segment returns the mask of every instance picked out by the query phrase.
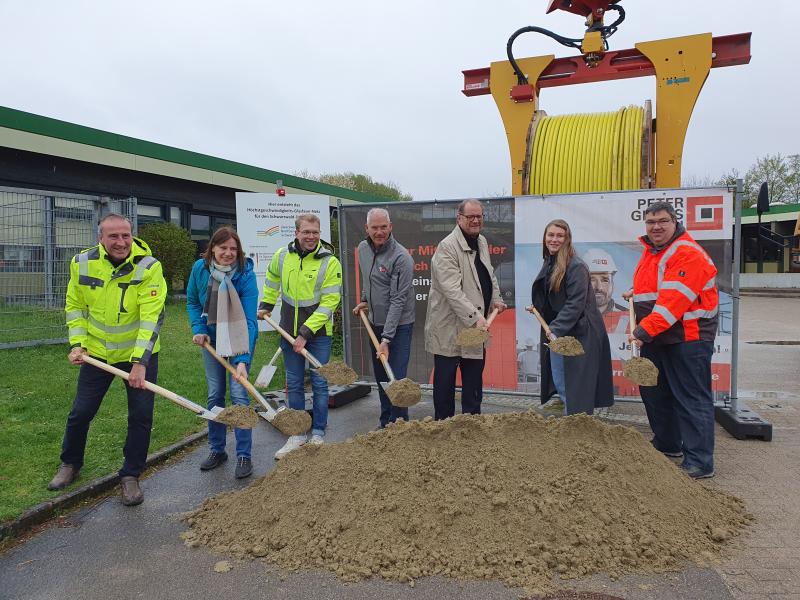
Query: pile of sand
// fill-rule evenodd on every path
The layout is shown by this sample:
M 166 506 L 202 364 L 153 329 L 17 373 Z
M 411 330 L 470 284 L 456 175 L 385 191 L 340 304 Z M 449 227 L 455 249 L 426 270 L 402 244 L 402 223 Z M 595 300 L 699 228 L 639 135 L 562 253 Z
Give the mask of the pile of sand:
M 628 360 L 625 364 L 623 372 L 624 376 L 635 383 L 642 386 L 657 386 L 659 372 L 658 369 L 652 361 L 646 358 L 635 356 Z
M 739 500 L 689 479 L 637 432 L 583 415 L 555 419 L 529 413 L 473 416 L 463 415 L 445 421 L 399 422 L 382 431 L 361 435 L 339 444 L 307 445 L 287 456 L 267 476 L 244 489 L 209 499 L 186 519 L 191 528 L 182 535 L 189 546 L 204 545 L 237 558 L 259 557 L 288 569 L 327 568 L 348 582 L 376 576 L 410 583 L 422 576 L 442 574 L 465 579 L 493 579 L 534 592 L 552 590 L 552 577 L 575 578 L 599 572 L 615 577 L 629 572 L 670 570 L 688 563 L 712 560 L 726 540 L 736 535 L 750 519 Z
M 305 411 L 284 408 L 279 410 L 271 422 L 276 428 L 287 436 L 304 434 L 310 430 L 312 426 L 312 417 Z
M 490 339 L 490 334 L 485 330 L 474 328 L 468 328 L 462 330 L 458 335 L 456 339 L 456 344 L 467 347 L 474 347 L 481 346 Z
M 251 429 L 255 427 L 258 423 L 258 415 L 253 409 L 248 406 L 240 405 L 231 405 L 226 407 L 216 416 L 215 421 L 222 423 L 234 428 Z
M 408 378 L 403 378 L 394 382 L 385 390 L 388 398 L 393 405 L 399 407 L 410 407 L 415 405 L 421 400 L 421 389 L 419 384 Z
M 579 340 L 572 336 L 561 336 L 549 342 L 549 347 L 551 351 L 564 356 L 579 356 L 585 353 L 583 346 Z
M 357 373 L 345 363 L 340 361 L 333 361 L 319 367 L 316 371 L 321 375 L 332 385 L 349 385 L 355 382 L 358 377 Z

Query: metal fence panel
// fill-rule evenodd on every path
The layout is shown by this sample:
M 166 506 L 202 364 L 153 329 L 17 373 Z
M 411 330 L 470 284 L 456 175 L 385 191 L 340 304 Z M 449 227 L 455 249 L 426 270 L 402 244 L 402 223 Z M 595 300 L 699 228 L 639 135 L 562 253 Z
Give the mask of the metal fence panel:
M 136 198 L 119 199 L 33 190 L 0 187 L 0 349 L 66 341 L 66 329 L 63 312 L 71 258 L 80 251 L 96 244 L 96 225 L 100 216 L 108 212 L 115 212 L 128 216 L 136 224 Z

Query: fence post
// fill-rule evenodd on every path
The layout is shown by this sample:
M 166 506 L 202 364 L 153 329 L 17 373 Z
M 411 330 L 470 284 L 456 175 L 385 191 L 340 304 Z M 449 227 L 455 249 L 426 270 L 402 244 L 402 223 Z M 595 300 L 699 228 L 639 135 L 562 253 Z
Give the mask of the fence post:
M 44 228 L 43 234 L 44 260 L 45 296 L 44 301 L 46 309 L 52 308 L 55 304 L 54 294 L 55 284 L 54 280 L 55 276 L 54 270 L 55 260 L 55 247 L 56 243 L 55 236 L 55 198 L 52 196 L 43 196 Z

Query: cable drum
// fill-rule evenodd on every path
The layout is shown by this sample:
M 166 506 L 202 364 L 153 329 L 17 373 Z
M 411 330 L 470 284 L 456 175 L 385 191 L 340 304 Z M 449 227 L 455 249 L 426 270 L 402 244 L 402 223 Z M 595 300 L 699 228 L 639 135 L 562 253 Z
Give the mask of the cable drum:
M 650 101 L 644 107 L 636 106 L 623 107 L 614 112 L 548 116 L 542 110 L 535 113 L 529 132 L 524 188 L 533 195 L 624 190 L 645 188 L 651 186 L 652 122 Z

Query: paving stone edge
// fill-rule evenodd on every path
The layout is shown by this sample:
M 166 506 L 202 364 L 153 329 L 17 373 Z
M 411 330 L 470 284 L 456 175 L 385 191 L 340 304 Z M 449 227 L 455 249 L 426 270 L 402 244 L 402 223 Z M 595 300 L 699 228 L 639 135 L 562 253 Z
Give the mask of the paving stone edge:
M 52 518 L 57 512 L 70 508 L 87 499 L 101 495 L 119 483 L 119 476 L 117 472 L 95 479 L 76 489 L 39 504 L 26 511 L 13 520 L 0 523 L 0 541 L 11 537 L 15 537 Z M 208 431 L 202 431 L 190 435 L 176 443 L 149 455 L 146 462 L 146 467 L 150 468 L 163 462 L 181 450 L 207 437 Z

